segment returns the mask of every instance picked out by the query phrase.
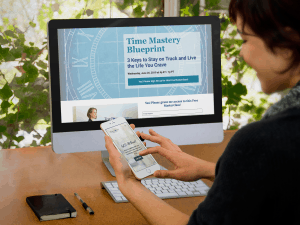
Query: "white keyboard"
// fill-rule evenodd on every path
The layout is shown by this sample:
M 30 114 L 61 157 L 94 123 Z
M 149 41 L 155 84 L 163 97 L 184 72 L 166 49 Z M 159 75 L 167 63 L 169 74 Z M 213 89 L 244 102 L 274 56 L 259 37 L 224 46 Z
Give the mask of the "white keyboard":
M 208 191 L 210 188 L 201 180 L 196 181 L 192 182 L 186 182 L 173 179 L 150 178 L 146 178 L 141 181 L 142 184 L 160 198 L 163 199 L 178 198 L 189 197 L 202 196 L 206 196 Z M 117 181 L 107 181 L 105 182 L 101 182 L 101 187 L 107 191 L 116 203 L 129 202 L 120 191 L 118 187 Z

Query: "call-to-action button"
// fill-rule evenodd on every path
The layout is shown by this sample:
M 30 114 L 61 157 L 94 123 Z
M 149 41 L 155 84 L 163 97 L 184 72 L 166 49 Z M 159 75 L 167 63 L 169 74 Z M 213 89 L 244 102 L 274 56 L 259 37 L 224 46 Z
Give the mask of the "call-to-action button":
M 198 83 L 199 81 L 199 77 L 198 75 L 194 75 L 192 76 L 181 76 L 163 77 L 157 77 L 139 78 L 132 78 L 128 79 L 128 86 L 147 85 L 151 85 L 168 84 L 172 84 L 191 83 Z
M 134 161 L 138 161 L 143 159 L 143 157 L 141 156 L 137 156 L 133 158 L 136 160 Z

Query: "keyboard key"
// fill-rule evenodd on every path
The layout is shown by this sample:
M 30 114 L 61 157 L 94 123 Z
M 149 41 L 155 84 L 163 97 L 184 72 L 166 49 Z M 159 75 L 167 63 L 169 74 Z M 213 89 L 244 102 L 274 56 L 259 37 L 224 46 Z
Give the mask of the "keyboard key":
M 123 200 L 128 200 L 124 197 L 122 197 Z
M 109 190 L 113 191 L 114 190 L 119 190 L 119 188 L 109 188 Z
M 184 192 L 179 192 L 181 191 L 177 192 L 179 195 L 183 196 L 188 195 Z
M 114 194 L 115 197 L 123 197 L 125 195 L 121 194 Z
M 106 183 L 106 186 L 109 187 L 113 187 L 110 183 Z
M 189 191 L 187 191 L 185 192 L 189 195 L 193 195 L 193 192 Z
M 155 194 L 159 197 L 171 197 L 180 196 L 175 192 L 173 193 L 167 193 Z
M 158 194 L 163 193 L 162 191 L 158 190 L 154 192 L 156 193 L 154 194 Z
M 122 197 L 115 197 L 117 201 L 122 201 L 123 200 Z

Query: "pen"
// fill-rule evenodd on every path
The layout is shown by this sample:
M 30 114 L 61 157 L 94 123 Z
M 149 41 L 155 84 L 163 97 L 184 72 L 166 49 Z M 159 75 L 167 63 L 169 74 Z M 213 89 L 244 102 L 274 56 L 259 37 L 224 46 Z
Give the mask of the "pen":
M 83 201 L 77 193 L 74 193 L 75 196 L 79 199 L 82 204 L 83 207 L 88 211 L 90 215 L 93 215 L 94 213 L 94 211 Z

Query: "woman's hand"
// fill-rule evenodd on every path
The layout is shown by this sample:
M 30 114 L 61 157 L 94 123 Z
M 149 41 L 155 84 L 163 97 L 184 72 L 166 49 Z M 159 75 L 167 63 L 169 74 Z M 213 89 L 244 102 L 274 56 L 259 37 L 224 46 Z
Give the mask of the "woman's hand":
M 141 151 L 139 154 L 142 156 L 149 154 L 157 153 L 164 157 L 170 161 L 174 164 L 175 168 L 174 170 L 159 170 L 154 172 L 153 176 L 160 178 L 171 178 L 180 180 L 185 181 L 195 181 L 201 178 L 214 178 L 215 174 L 215 164 L 192 156 L 188 154 L 181 151 L 181 149 L 170 140 L 158 134 L 151 129 L 149 131 L 150 135 L 143 133 L 137 132 L 138 137 L 140 135 L 143 139 L 152 141 L 159 144 L 160 146 L 153 147 L 146 150 Z
M 125 158 L 115 147 L 112 140 L 109 136 L 105 135 L 105 142 L 106 142 L 105 146 L 109 153 L 109 161 L 113 168 L 116 175 L 116 177 L 118 184 L 130 181 L 137 181 L 141 179 L 136 178 L 128 164 L 128 163 Z M 135 130 L 135 126 L 134 124 L 130 124 L 131 128 Z

